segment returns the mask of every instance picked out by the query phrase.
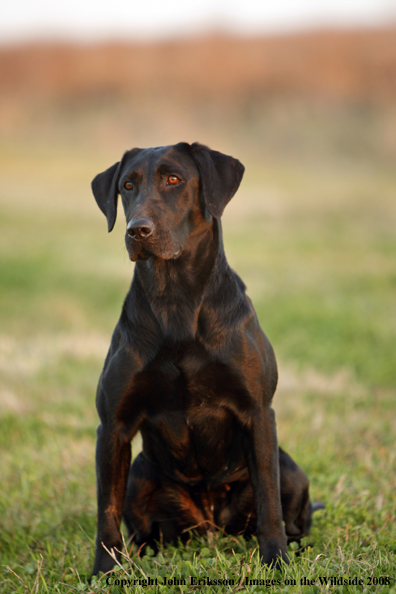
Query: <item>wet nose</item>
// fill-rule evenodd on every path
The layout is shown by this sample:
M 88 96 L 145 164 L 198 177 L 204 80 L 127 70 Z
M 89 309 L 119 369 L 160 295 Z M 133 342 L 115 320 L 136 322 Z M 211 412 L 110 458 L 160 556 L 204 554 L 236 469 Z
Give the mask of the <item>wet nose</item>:
M 127 231 L 128 235 L 132 238 L 141 239 L 146 239 L 151 236 L 154 230 L 154 223 L 150 219 L 145 217 L 133 219 L 127 224 Z

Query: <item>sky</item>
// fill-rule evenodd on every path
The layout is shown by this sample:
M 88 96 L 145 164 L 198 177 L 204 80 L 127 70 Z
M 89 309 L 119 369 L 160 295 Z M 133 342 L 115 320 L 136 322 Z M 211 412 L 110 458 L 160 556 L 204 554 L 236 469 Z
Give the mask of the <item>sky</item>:
M 254 33 L 272 33 L 322 27 L 379 25 L 389 23 L 396 23 L 396 0 L 198 0 L 119 0 L 115 2 L 100 0 L 10 0 L 3 0 L 0 12 L 0 43 L 16 42 L 31 39 L 44 38 L 48 39 L 67 38 L 91 41 L 97 39 L 116 38 L 133 39 L 178 37 L 210 30 L 223 30 L 245 34 Z

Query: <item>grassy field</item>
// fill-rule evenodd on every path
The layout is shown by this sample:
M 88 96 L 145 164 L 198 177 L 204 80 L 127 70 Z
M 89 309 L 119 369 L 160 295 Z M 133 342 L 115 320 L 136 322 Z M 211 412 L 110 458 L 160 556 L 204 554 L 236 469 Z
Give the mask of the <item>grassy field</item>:
M 31 140 L 4 143 L 0 153 L 1 194 L 0 199 L 0 376 L 0 472 L 2 487 L 0 495 L 1 549 L 0 592 L 17 594 L 43 592 L 205 592 L 222 591 L 355 592 L 396 592 L 396 449 L 396 356 L 396 172 L 384 159 L 347 158 L 342 154 L 308 160 L 279 155 L 264 159 L 248 158 L 246 179 L 224 216 L 225 242 L 230 263 L 245 280 L 263 326 L 276 350 L 281 378 L 275 401 L 280 442 L 310 476 L 313 498 L 324 502 L 327 508 L 315 515 L 311 536 L 306 541 L 307 548 L 280 572 L 259 566 L 257 543 L 216 535 L 203 540 L 193 537 L 187 546 L 163 548 L 157 557 L 139 558 L 126 554 L 124 567 L 118 572 L 118 580 L 179 579 L 179 585 L 146 586 L 144 581 L 130 589 L 106 583 L 106 577 L 88 586 L 86 580 L 92 568 L 96 519 L 94 452 L 97 418 L 94 403 L 96 383 L 133 269 L 123 247 L 124 222 L 119 220 L 112 235 L 107 235 L 105 219 L 96 207 L 88 185 L 93 176 L 119 158 L 119 153 L 102 147 L 47 145 Z M 190 585 L 190 577 L 235 580 L 230 585 Z M 361 585 L 340 585 L 340 580 L 362 580 Z M 324 578 L 338 583 L 325 585 Z

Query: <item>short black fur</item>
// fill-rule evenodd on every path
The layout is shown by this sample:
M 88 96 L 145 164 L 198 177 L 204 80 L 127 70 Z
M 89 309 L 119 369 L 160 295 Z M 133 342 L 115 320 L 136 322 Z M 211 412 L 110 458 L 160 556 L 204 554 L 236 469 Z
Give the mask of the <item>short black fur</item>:
M 117 198 L 120 193 L 127 222 L 126 245 L 131 260 L 136 262 L 133 280 L 114 333 L 97 390 L 97 407 L 100 419 L 96 455 L 98 507 L 98 525 L 94 574 L 110 570 L 115 563 L 105 549 L 121 549 L 120 521 L 123 515 L 131 537 L 138 545 L 155 547 L 158 539 L 165 541 L 185 537 L 190 528 L 203 532 L 220 527 L 230 534 L 257 535 L 263 562 L 270 564 L 282 559 L 288 562 L 287 541 L 301 539 L 309 530 L 312 508 L 309 498 L 307 477 L 288 455 L 278 447 L 274 415 L 271 405 L 277 382 L 277 368 L 273 350 L 259 323 L 242 281 L 228 265 L 224 252 L 220 217 L 225 207 L 237 190 L 245 169 L 238 160 L 198 144 L 180 143 L 174 146 L 128 150 L 120 161 L 93 179 L 92 190 L 99 206 L 107 218 L 110 232 L 116 220 Z M 143 451 L 132 464 L 130 442 L 139 430 L 143 435 Z

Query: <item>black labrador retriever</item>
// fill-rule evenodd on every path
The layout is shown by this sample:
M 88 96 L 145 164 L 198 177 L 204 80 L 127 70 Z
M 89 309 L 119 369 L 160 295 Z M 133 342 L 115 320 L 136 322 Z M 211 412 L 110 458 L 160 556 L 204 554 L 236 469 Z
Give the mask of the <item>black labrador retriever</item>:
M 120 319 L 115 329 L 97 391 L 97 408 L 100 419 L 96 453 L 98 516 L 96 551 L 93 575 L 111 570 L 115 562 L 106 550 L 121 549 L 120 523 L 123 516 L 130 535 L 137 545 L 148 545 L 185 538 L 189 528 L 202 532 L 220 527 L 228 534 L 257 535 L 263 563 L 270 564 L 288 560 L 286 543 L 299 540 L 309 532 L 312 512 L 307 477 L 286 452 L 278 447 L 272 399 L 277 385 L 277 365 L 270 342 L 262 331 L 243 282 L 229 266 L 224 253 L 220 218 L 225 207 L 239 187 L 245 168 L 238 160 L 198 144 L 180 143 L 176 145 L 127 151 L 119 162 L 94 178 L 92 188 L 96 201 L 107 218 L 109 232 L 115 224 L 118 197 L 120 193 L 127 221 L 126 244 L 130 259 L 136 262 L 132 284 L 124 303 Z M 131 465 L 131 440 L 140 430 L 144 448 Z

